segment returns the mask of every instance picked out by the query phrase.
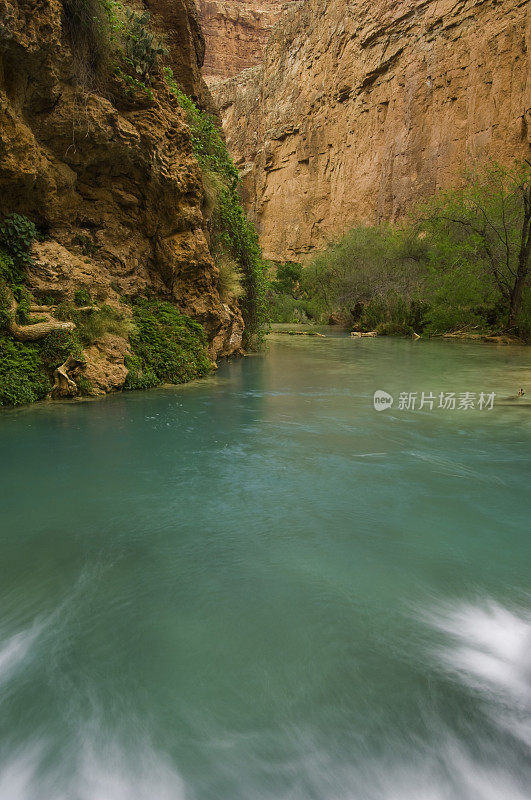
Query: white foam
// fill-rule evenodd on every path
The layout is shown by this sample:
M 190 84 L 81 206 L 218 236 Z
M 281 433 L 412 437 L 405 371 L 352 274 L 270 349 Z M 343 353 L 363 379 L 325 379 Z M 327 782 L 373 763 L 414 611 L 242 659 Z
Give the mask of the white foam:
M 531 769 L 513 748 L 501 743 L 498 751 L 479 731 L 471 749 L 435 715 L 432 721 L 433 742 L 383 742 L 383 755 L 377 760 L 354 750 L 350 764 L 339 764 L 300 730 L 292 733 L 300 743 L 300 755 L 282 769 L 290 788 L 269 794 L 262 778 L 272 766 L 261 754 L 259 735 L 239 773 L 234 776 L 238 796 L 250 800 L 436 800 L 531 800 Z M 181 800 L 195 795 L 192 787 L 188 790 L 171 761 L 140 734 L 112 738 L 101 721 L 80 721 L 78 735 L 55 768 L 50 767 L 48 743 L 38 740 L 24 750 L 8 749 L 0 766 L 0 800 Z M 481 602 L 447 605 L 425 617 L 444 638 L 444 644 L 436 649 L 437 662 L 477 694 L 493 721 L 523 743 L 531 744 L 531 680 L 529 662 L 531 654 L 531 614 L 525 609 L 508 608 L 487 599 Z M 0 676 L 9 676 L 29 658 L 31 647 L 39 633 L 38 627 L 7 637 L 0 650 Z M 217 800 L 235 800 L 220 794 Z
M 20 631 L 8 637 L 2 642 L 0 642 L 0 685 L 8 681 L 23 664 L 40 632 L 39 628 L 36 626 L 30 629 Z
M 81 760 L 79 772 L 76 778 L 76 800 L 155 800 L 181 800 L 184 796 L 184 785 L 179 776 L 166 760 L 147 745 L 140 749 L 126 752 L 118 746 L 111 744 L 104 753 L 93 746 L 86 748 Z
M 56 771 L 44 768 L 46 749 L 45 742 L 40 742 L 23 750 L 13 751 L 0 765 L 0 800 L 184 800 L 184 786 L 179 776 L 166 760 L 147 745 L 135 747 L 127 750 L 116 743 L 86 743 L 78 754 L 71 753 L 64 759 L 65 763 L 74 765 L 70 773 L 63 763 Z
M 449 638 L 449 644 L 438 653 L 447 668 L 458 674 L 465 683 L 484 693 L 494 694 L 502 701 L 527 705 L 531 705 L 531 614 L 525 609 L 509 609 L 489 600 L 479 604 L 465 604 L 461 606 L 447 607 L 437 614 L 432 614 L 429 618 L 434 627 L 445 633 Z

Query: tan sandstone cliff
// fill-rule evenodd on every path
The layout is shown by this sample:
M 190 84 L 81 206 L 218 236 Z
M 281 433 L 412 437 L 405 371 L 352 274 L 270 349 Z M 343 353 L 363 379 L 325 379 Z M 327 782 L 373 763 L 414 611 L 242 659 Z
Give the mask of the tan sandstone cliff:
M 418 200 L 431 194 L 437 187 L 452 185 L 462 179 L 462 170 L 474 158 L 492 156 L 504 162 L 529 156 L 531 137 L 530 12 L 527 0 L 343 0 L 306 0 L 292 5 L 275 30 L 265 50 L 263 64 L 212 88 L 221 110 L 229 148 L 242 171 L 247 205 L 258 226 L 265 257 L 277 260 L 300 259 L 356 221 L 395 220 Z
M 256 65 L 260 62 L 263 50 L 273 27 L 280 18 L 285 0 L 198 0 L 200 17 L 206 40 L 206 48 L 203 75 L 208 84 L 236 75 L 243 70 Z
M 199 167 L 191 150 L 190 133 L 184 113 L 160 76 L 155 82 L 152 101 L 143 93 L 130 97 L 111 81 L 104 86 L 88 84 L 80 79 L 78 62 L 65 28 L 63 5 L 57 0 L 0 0 L 0 217 L 15 212 L 26 215 L 48 233 L 45 241 L 34 245 L 35 266 L 29 276 L 29 289 L 57 300 L 72 299 L 75 290 L 86 286 L 98 301 L 117 305 L 119 296 L 149 292 L 170 300 L 205 326 L 213 357 L 240 351 L 243 323 L 236 301 L 222 302 L 218 290 L 218 273 L 209 250 L 207 227 L 203 214 L 204 194 Z M 166 40 L 175 76 L 188 92 L 208 105 L 209 96 L 200 74 L 204 45 L 193 0 L 148 0 L 147 5 Z M 93 355 L 106 362 L 109 373 L 119 364 L 115 386 L 126 378 L 123 363 L 126 342 L 101 342 Z

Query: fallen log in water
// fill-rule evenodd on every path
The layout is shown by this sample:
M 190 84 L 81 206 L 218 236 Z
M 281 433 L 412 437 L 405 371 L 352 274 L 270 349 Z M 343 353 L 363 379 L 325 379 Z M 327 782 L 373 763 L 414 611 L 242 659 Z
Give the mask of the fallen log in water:
M 280 334 L 293 336 L 297 335 L 302 336 L 310 336 L 317 337 L 326 338 L 325 335 L 318 332 L 312 331 L 303 331 L 290 330 L 286 331 L 274 331 Z

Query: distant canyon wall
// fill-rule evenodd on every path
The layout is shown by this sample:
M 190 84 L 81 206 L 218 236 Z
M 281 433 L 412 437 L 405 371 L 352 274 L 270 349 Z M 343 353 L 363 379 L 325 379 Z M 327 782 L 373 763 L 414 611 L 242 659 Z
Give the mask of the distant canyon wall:
M 243 70 L 256 65 L 261 61 L 263 50 L 273 27 L 280 18 L 285 0 L 197 0 L 202 25 L 207 43 L 203 71 L 203 75 L 208 84 L 236 75 Z
M 220 109 L 229 147 L 242 173 L 247 207 L 258 228 L 265 257 L 277 260 L 303 260 L 313 251 L 357 221 L 397 220 L 419 199 L 430 196 L 438 187 L 455 185 L 461 181 L 464 167 L 474 158 L 491 156 L 504 162 L 529 157 L 531 138 L 530 12 L 528 0 L 329 0 L 294 1 L 275 28 L 264 52 L 263 63 L 211 88 Z

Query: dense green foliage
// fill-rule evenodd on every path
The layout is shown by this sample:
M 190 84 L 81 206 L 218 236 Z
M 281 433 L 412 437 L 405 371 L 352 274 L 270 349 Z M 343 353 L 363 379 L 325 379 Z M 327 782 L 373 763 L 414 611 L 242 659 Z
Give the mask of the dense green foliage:
M 82 358 L 82 349 L 76 331 L 57 330 L 48 334 L 40 340 L 34 346 L 38 348 L 42 364 L 50 376 L 56 368 L 65 362 L 69 355 Z
M 228 152 L 226 145 L 213 117 L 200 109 L 177 85 L 169 68 L 165 72 L 168 85 L 186 112 L 191 131 L 192 148 L 203 171 L 207 198 L 211 208 L 210 230 L 213 253 L 217 264 L 233 262 L 239 270 L 243 294 L 240 303 L 245 322 L 246 345 L 250 347 L 259 345 L 267 314 L 265 295 L 265 266 L 262 261 L 258 237 L 254 226 L 247 218 L 240 199 L 238 172 Z
M 125 42 L 126 60 L 131 69 L 145 82 L 156 68 L 158 56 L 167 55 L 167 51 L 149 29 L 150 14 L 147 10 L 140 14 L 129 8 L 125 8 L 125 22 L 121 30 Z M 120 8 L 120 4 L 113 2 L 114 6 Z
M 132 329 L 131 321 L 126 314 L 105 304 L 99 307 L 78 308 L 74 303 L 64 302 L 57 307 L 55 315 L 58 319 L 72 321 L 76 326 L 75 332 L 76 340 L 83 346 L 89 345 L 107 333 L 113 334 L 127 338 Z
M 51 388 L 51 384 L 44 368 L 38 347 L 27 343 L 16 342 L 0 333 L 0 405 L 18 405 L 34 402 L 45 397 Z
M 491 333 L 509 331 L 529 340 L 531 332 L 531 292 L 528 275 L 531 228 L 531 213 L 526 217 L 526 192 L 530 192 L 531 172 L 527 165 L 508 170 L 494 164 L 470 175 L 463 189 L 439 193 L 402 226 L 357 226 L 315 258 L 290 285 L 291 268 L 278 268 L 276 279 L 270 282 L 270 301 L 279 321 L 303 321 L 302 315 L 323 323 L 333 314 L 353 328 L 389 334 L 420 332 L 436 334 L 452 331 Z
M 301 264 L 293 262 L 269 263 L 266 299 L 268 304 L 270 321 L 274 323 L 288 322 L 293 323 L 306 323 L 318 316 L 318 312 L 313 301 L 304 290 L 302 285 L 303 275 L 303 268 Z
M 31 294 L 24 284 L 26 279 L 25 268 L 31 264 L 31 245 L 37 234 L 35 226 L 23 216 L 13 214 L 6 218 L 0 226 L 0 405 L 15 405 L 32 402 L 42 398 L 50 391 L 53 371 L 71 355 L 82 358 L 83 348 L 107 332 L 127 337 L 131 329 L 131 323 L 125 315 L 105 305 L 100 308 L 80 309 L 78 305 L 91 305 L 91 294 L 86 288 L 75 292 L 74 303 L 62 303 L 56 310 L 56 318 L 74 321 L 77 327 L 72 331 L 57 330 L 32 343 L 15 341 L 5 333 L 10 321 L 12 298 L 17 301 L 16 316 L 18 324 L 25 325 L 38 322 L 40 318 L 30 317 Z M 89 393 L 90 387 L 87 381 L 80 378 L 81 393 Z
M 284 262 L 276 265 L 274 278 L 270 283 L 270 288 L 277 293 L 289 294 L 295 296 L 299 288 L 302 277 L 302 264 L 295 262 Z
M 0 276 L 4 278 L 9 285 L 15 285 L 23 282 L 25 278 L 25 268 L 32 265 L 31 247 L 38 234 L 36 227 L 27 217 L 14 213 L 4 218 L 0 225 Z
M 165 382 L 172 383 L 181 383 L 204 376 L 210 371 L 212 366 L 207 354 L 205 334 L 202 325 L 181 314 L 170 302 L 142 299 L 136 301 L 133 307 L 133 317 L 135 329 L 130 338 L 133 356 L 126 361 L 126 365 L 130 371 L 124 387 L 129 389 L 148 388 Z
M 74 294 L 74 302 L 76 306 L 89 306 L 92 302 L 92 298 L 89 289 L 78 289 Z
M 4 250 L 0 246 L 0 279 L 4 281 L 7 286 L 13 286 L 22 284 L 25 278 L 25 274 L 22 268 L 17 266 L 13 258 Z
M 85 86 L 103 82 L 112 74 L 118 76 L 125 85 L 127 94 L 134 94 L 139 90 L 153 100 L 153 95 L 150 85 L 152 76 L 159 70 L 159 58 L 167 54 L 167 50 L 149 28 L 150 14 L 147 10 L 141 13 L 116 0 L 62 0 L 65 17 L 65 26 L 69 36 L 74 56 L 78 80 Z
M 390 226 L 367 227 L 359 226 L 351 230 L 348 234 L 317 257 L 305 270 L 301 281 L 303 293 L 313 301 L 313 310 L 316 318 L 324 322 L 334 312 L 347 323 L 356 324 L 363 329 L 373 330 L 379 326 L 394 326 L 395 331 L 401 329 L 405 333 L 409 332 L 415 321 L 427 278 L 427 251 L 426 242 L 407 229 L 395 229 Z
M 531 163 L 525 162 L 512 168 L 505 168 L 495 163 L 469 174 L 463 189 L 441 192 L 417 212 L 416 228 L 429 244 L 429 259 L 434 285 L 434 308 L 440 325 L 455 324 L 452 318 L 456 305 L 462 311 L 468 309 L 480 319 L 479 325 L 485 324 L 521 334 L 529 318 L 529 267 L 531 256 Z M 450 315 L 447 323 L 444 316 L 445 308 Z

